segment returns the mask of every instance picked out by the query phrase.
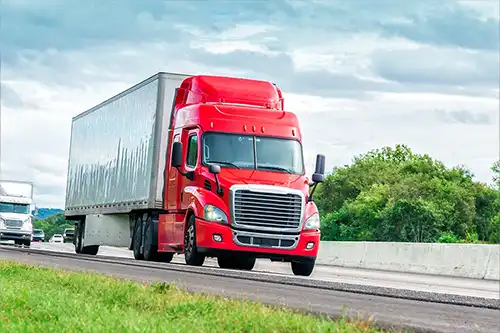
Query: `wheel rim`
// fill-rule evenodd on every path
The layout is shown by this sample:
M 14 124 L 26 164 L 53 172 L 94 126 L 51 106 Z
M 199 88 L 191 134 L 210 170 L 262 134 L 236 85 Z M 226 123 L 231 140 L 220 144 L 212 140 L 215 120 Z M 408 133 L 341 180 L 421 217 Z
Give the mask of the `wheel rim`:
M 191 225 L 188 229 L 186 233 L 185 240 L 185 252 L 188 257 L 192 257 L 191 256 L 193 252 L 194 244 L 194 226 Z

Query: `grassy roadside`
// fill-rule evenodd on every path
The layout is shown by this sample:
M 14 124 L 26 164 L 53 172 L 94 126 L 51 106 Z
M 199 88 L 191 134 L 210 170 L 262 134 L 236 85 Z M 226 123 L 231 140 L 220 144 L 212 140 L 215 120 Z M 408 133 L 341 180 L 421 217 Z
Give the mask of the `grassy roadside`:
M 252 302 L 245 302 L 187 293 L 167 284 L 146 285 L 112 278 L 96 274 L 67 272 L 0 260 L 0 331 L 5 333 L 10 332 L 119 332 L 281 332 L 285 333 L 302 332 L 381 332 L 364 323 L 350 322 L 343 320 L 335 321 L 297 313 L 283 309 L 277 309 Z

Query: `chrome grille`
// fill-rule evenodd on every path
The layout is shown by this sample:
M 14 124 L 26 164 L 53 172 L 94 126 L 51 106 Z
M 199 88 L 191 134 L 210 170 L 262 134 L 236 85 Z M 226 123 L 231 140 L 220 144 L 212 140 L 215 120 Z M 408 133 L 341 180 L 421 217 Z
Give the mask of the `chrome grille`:
M 5 222 L 6 227 L 10 229 L 20 229 L 22 226 L 23 222 L 21 220 L 7 219 Z
M 232 219 L 234 227 L 239 227 L 251 230 L 276 231 L 300 231 L 303 205 L 303 196 L 298 193 L 288 193 L 284 191 L 271 191 L 269 190 L 263 191 L 242 188 L 233 190 L 232 199 L 233 208 L 232 211 Z M 274 188 L 270 185 L 269 188 Z

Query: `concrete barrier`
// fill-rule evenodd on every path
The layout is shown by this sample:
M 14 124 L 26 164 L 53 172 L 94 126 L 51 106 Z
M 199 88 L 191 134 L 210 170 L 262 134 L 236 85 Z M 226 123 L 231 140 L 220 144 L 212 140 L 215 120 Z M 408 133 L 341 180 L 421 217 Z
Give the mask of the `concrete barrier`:
M 481 279 L 500 280 L 500 245 L 470 244 L 411 243 L 369 242 L 340 242 L 322 241 L 320 246 L 317 264 L 335 266 L 403 272 L 442 275 Z

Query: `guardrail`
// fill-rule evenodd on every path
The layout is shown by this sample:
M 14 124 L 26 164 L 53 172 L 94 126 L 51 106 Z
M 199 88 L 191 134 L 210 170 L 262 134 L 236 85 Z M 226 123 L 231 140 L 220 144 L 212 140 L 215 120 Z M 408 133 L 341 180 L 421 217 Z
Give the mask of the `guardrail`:
M 500 280 L 500 245 L 476 244 L 411 243 L 381 242 L 343 242 L 321 241 L 317 263 L 322 265 L 392 271 L 462 277 L 478 279 Z

